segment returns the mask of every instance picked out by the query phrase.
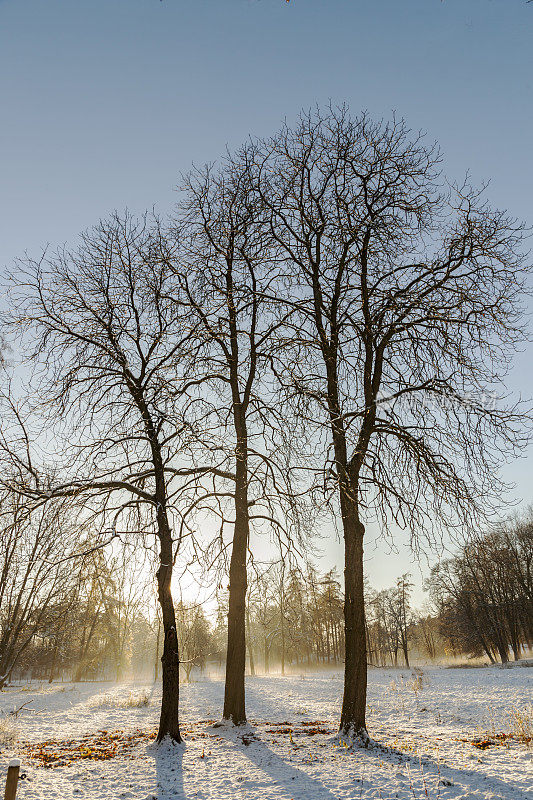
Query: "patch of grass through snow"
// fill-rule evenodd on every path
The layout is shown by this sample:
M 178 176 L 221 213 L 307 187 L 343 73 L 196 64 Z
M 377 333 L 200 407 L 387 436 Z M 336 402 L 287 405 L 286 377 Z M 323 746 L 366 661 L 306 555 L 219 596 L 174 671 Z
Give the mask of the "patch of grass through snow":
M 514 708 L 509 714 L 509 733 L 517 740 L 530 745 L 533 740 L 533 704 L 530 703 L 522 708 Z
M 496 721 L 492 712 L 490 714 L 490 723 L 488 727 L 480 730 L 480 736 L 473 740 L 472 744 L 481 749 L 484 749 L 495 744 L 504 744 L 506 741 L 511 740 L 525 744 L 529 747 L 533 742 L 533 704 L 529 703 L 522 707 L 516 707 L 506 712 L 501 724 Z
M 144 690 L 137 692 L 130 691 L 128 697 L 123 697 L 116 695 L 99 695 L 91 699 L 88 703 L 89 708 L 104 708 L 108 707 L 123 708 L 139 708 L 149 706 L 151 701 L 150 695 L 148 691 Z
M 0 745 L 6 746 L 14 743 L 18 737 L 18 725 L 11 715 L 0 717 Z

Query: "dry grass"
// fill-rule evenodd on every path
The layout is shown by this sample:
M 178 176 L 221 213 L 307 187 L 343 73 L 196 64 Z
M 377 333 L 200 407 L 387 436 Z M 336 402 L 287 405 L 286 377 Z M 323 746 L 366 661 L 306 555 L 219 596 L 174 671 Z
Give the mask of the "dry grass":
M 429 681 L 422 669 L 415 667 L 412 671 L 410 676 L 401 675 L 395 681 L 394 679 L 390 681 L 389 686 L 390 690 L 397 695 L 412 691 L 417 699 L 420 692 L 429 685 Z
M 471 740 L 471 744 L 478 748 L 483 750 L 493 746 L 504 745 L 511 741 L 518 742 L 530 747 L 533 742 L 533 704 L 529 703 L 522 707 L 515 707 L 506 713 L 501 723 L 495 720 L 491 710 L 489 714 L 490 722 L 488 728 L 480 729 L 478 736 Z M 465 739 L 462 741 L 470 741 Z
M 123 697 L 118 695 L 99 695 L 91 699 L 87 705 L 91 708 L 107 708 L 111 707 L 118 708 L 136 708 L 149 707 L 151 700 L 149 691 L 143 690 L 137 692 L 131 691 L 127 697 Z
M 18 726 L 12 715 L 8 715 L 0 718 L 0 745 L 6 746 L 14 743 L 18 737 Z
M 518 741 L 525 743 L 529 746 L 533 741 L 533 704 L 530 703 L 522 708 L 514 708 L 509 714 L 509 733 Z

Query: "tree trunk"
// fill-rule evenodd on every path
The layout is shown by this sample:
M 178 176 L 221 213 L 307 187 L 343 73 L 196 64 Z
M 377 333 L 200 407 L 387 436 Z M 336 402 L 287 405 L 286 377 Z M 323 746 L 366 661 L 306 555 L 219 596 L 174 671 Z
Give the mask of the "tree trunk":
M 407 635 L 405 631 L 402 635 L 402 646 L 405 662 L 406 668 L 410 668 L 409 660 L 408 655 L 408 648 Z
M 508 646 L 504 643 L 498 642 L 497 647 L 500 657 L 502 663 L 509 663 L 509 657 Z
M 173 564 L 171 535 L 167 520 L 160 522 L 159 529 L 164 531 L 160 539 L 161 546 L 160 557 L 160 566 L 157 573 L 158 587 L 158 596 L 162 612 L 164 640 L 161 660 L 162 666 L 162 699 L 160 720 L 157 741 L 160 742 L 168 735 L 176 744 L 182 741 L 179 728 L 179 660 L 175 613 L 171 591 L 172 564 Z M 158 508 L 158 516 L 165 513 Z
M 246 611 L 247 639 L 248 641 L 248 647 L 250 668 L 250 672 L 251 676 L 255 676 L 255 666 L 252 646 L 251 645 L 250 622 L 248 608 Z
M 93 615 L 93 617 L 87 637 L 86 635 L 86 629 L 84 626 L 83 635 L 83 645 L 80 649 L 80 652 L 78 656 L 78 663 L 73 680 L 76 682 L 81 681 L 85 673 L 85 659 L 88 653 L 90 644 L 93 638 L 97 623 L 99 618 L 100 604 L 99 602 Z
M 285 673 L 285 643 L 284 622 L 284 617 L 283 615 L 284 611 L 284 607 L 282 604 L 281 627 L 281 673 L 284 677 Z
M 154 683 L 158 681 L 159 667 L 159 652 L 160 638 L 161 626 L 159 620 L 158 622 L 156 642 L 156 654 L 154 668 Z
M 58 642 L 56 637 L 54 645 L 48 681 L 51 684 L 54 678 L 57 658 L 58 650 Z
M 250 674 L 251 676 L 255 676 L 255 665 L 253 653 L 253 650 L 251 646 L 248 646 L 249 656 L 250 670 Z
M 248 511 L 246 461 L 242 456 L 237 458 L 235 497 L 235 522 L 233 543 L 229 574 L 228 632 L 225 687 L 223 718 L 239 725 L 246 722 L 245 701 L 245 674 L 246 652 L 245 617 L 247 585 L 246 563 L 249 532 L 249 518 Z
M 367 662 L 366 649 L 366 633 L 364 603 L 363 557 L 363 545 L 364 527 L 358 518 L 357 510 L 348 498 L 341 498 L 343 509 L 343 519 L 345 550 L 345 599 L 344 608 L 345 630 L 345 658 L 344 691 L 340 727 L 341 732 L 348 736 L 361 736 L 366 740 L 367 736 L 366 729 Z
M 491 664 L 495 664 L 496 662 L 495 658 L 483 639 L 481 639 L 483 648 L 487 655 Z
M 264 668 L 265 674 L 269 674 L 269 650 L 268 639 L 265 635 L 264 646 Z

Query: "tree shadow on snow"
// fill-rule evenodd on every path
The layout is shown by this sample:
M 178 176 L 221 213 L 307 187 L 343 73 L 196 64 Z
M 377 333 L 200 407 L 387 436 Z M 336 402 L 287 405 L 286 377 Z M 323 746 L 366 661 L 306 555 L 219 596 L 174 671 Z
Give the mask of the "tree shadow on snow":
M 183 757 L 185 748 L 183 744 L 179 745 L 172 744 L 171 742 L 164 742 L 158 746 L 152 745 L 150 749 L 154 757 L 156 768 L 157 788 L 154 797 L 158 800 L 185 800 L 183 780 Z
M 243 754 L 256 766 L 272 779 L 274 784 L 284 788 L 293 800 L 338 800 L 338 796 L 334 794 L 320 781 L 312 778 L 306 773 L 296 768 L 288 761 L 278 755 L 259 739 L 253 738 L 248 746 L 242 749 Z
M 490 775 L 486 775 L 480 771 L 450 766 L 435 760 L 429 756 L 414 757 L 392 746 L 384 745 L 376 740 L 372 740 L 369 748 L 361 748 L 360 751 L 377 758 L 386 758 L 396 765 L 412 765 L 422 770 L 425 778 L 439 779 L 443 781 L 451 781 L 450 785 L 444 782 L 443 785 L 463 786 L 464 788 L 474 792 L 481 787 L 491 795 L 495 792 L 503 800 L 530 800 L 530 795 L 523 791 L 515 785 Z M 358 752 L 359 748 L 354 748 L 354 752 Z

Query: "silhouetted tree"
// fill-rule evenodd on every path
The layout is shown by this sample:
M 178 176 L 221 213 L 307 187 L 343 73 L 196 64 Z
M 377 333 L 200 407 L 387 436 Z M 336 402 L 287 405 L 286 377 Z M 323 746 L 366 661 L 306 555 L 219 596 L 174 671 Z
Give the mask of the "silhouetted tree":
M 439 178 L 440 154 L 399 121 L 375 123 L 365 115 L 353 120 L 345 107 L 301 115 L 295 127 L 287 126 L 261 145 L 250 169 L 268 217 L 272 237 L 285 259 L 293 290 L 278 299 L 284 309 L 293 311 L 281 338 L 275 368 L 289 395 L 300 397 L 299 412 L 320 436 L 328 426 L 330 441 L 324 451 L 325 485 L 336 488 L 345 545 L 345 678 L 341 728 L 344 733 L 364 736 L 367 670 L 363 580 L 363 539 L 368 513 L 377 514 L 385 531 L 393 521 L 410 532 L 415 545 L 423 530 L 430 539 L 441 527 L 466 524 L 501 492 L 495 469 L 504 449 L 507 455 L 522 446 L 520 413 L 495 402 L 492 393 L 504 377 L 513 345 L 522 341 L 521 304 L 529 265 L 522 252 L 523 227 L 503 212 L 490 209 L 479 192 L 466 184 L 449 190 Z
M 154 536 L 158 544 L 158 593 L 163 625 L 162 679 L 163 689 L 158 741 L 167 736 L 179 742 L 179 664 L 175 614 L 171 591 L 172 570 L 182 536 L 172 531 L 177 507 L 198 475 L 206 472 L 184 454 L 189 441 L 196 441 L 191 420 L 185 418 L 181 401 L 186 380 L 181 368 L 191 330 L 176 299 L 179 287 L 168 265 L 173 255 L 157 221 L 115 215 L 83 234 L 79 247 L 21 265 L 14 282 L 12 326 L 19 329 L 35 369 L 33 416 L 52 430 L 58 455 L 56 470 L 38 485 L 26 486 L 16 474 L 33 474 L 33 465 L 16 446 L 10 448 L 11 468 L 10 486 L 38 506 L 55 497 L 78 498 L 85 515 L 101 516 L 112 538 Z

